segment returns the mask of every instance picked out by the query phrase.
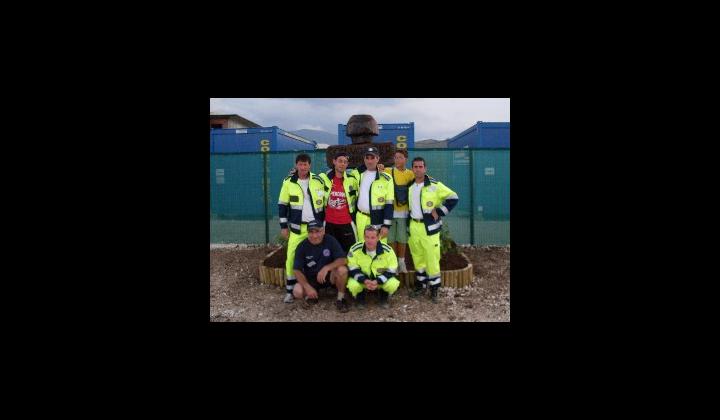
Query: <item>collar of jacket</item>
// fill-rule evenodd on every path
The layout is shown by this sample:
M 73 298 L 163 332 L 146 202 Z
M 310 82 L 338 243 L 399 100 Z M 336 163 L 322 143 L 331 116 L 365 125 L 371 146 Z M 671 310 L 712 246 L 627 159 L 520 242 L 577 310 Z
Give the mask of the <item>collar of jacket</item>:
M 429 176 L 425 175 L 424 178 L 424 186 L 430 186 L 431 184 L 431 182 Z M 407 186 L 409 187 L 413 185 L 415 183 L 415 179 L 413 178 L 412 180 L 408 182 Z
M 332 168 L 325 173 L 329 180 L 331 180 L 335 178 L 336 172 L 334 168 Z M 348 175 L 347 170 L 341 173 L 343 174 L 343 179 L 345 179 Z
M 361 174 L 367 170 L 367 168 L 365 164 L 361 164 L 357 169 L 360 174 Z M 376 180 L 380 179 L 380 172 L 376 167 L 376 176 L 375 180 Z
M 425 175 L 424 178 L 424 185 L 426 186 L 430 186 L 431 184 L 431 183 L 430 179 L 428 175 Z
M 376 256 L 381 254 L 384 252 L 383 249 L 382 245 L 379 239 L 378 238 L 378 242 L 376 246 Z M 367 251 L 366 246 L 367 245 L 363 244 L 363 254 L 364 252 L 367 256 Z
M 299 178 L 297 174 L 297 173 L 293 175 L 290 180 L 294 183 L 298 183 L 297 182 Z M 312 178 L 315 174 L 311 172 L 309 172 L 308 176 L 308 180 L 311 180 Z

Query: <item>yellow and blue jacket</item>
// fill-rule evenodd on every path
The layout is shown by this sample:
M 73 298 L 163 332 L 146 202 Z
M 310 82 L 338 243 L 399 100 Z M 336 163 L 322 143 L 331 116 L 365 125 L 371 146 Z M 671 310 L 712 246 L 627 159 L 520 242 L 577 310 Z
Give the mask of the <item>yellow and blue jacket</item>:
M 356 209 L 356 205 L 359 194 L 359 181 L 352 172 L 352 170 L 347 169 L 343 175 L 343 184 L 349 212 L 354 220 L 354 214 Z M 335 176 L 335 169 L 330 169 L 329 171 L 318 174 L 325 184 L 328 192 L 328 197 L 332 186 L 332 181 Z
M 423 221 L 428 235 L 433 235 L 441 232 L 442 221 L 442 217 L 447 215 L 457 204 L 459 199 L 458 195 L 452 190 L 440 182 L 431 177 L 425 175 L 425 181 L 420 193 L 420 202 L 423 214 Z M 436 222 L 431 214 L 434 208 L 440 217 Z M 411 213 L 409 210 L 407 227 L 409 232 Z M 412 201 L 412 193 L 410 190 L 409 195 L 409 200 Z M 410 187 L 414 184 L 414 180 L 407 185 Z
M 387 174 L 377 170 L 374 180 L 371 185 L 370 192 L 370 217 L 372 225 L 382 225 L 389 228 L 392 224 L 394 203 L 394 186 L 392 178 Z M 357 168 L 351 170 L 351 174 L 358 180 L 358 190 L 359 190 L 362 183 L 362 178 L 363 174 L 367 169 L 363 163 Z M 356 206 L 353 216 L 353 220 L 357 223 L 356 218 L 357 211 L 359 211 Z M 360 192 L 358 191 L 358 199 Z
M 279 221 L 281 229 L 289 228 L 293 233 L 300 234 L 301 232 L 302 213 L 305 195 L 299 183 L 297 174 L 286 177 L 283 181 L 279 197 L 278 205 L 279 213 Z M 309 175 L 310 180 L 308 189 L 309 196 L 312 202 L 312 209 L 315 219 L 322 224 L 325 216 L 324 209 L 329 195 L 325 183 L 321 177 L 311 172 Z
M 367 279 L 376 280 L 382 285 L 392 278 L 396 276 L 398 263 L 396 255 L 390 246 L 379 241 L 378 240 L 375 258 L 367 254 L 364 240 L 354 244 L 350 249 L 347 260 L 348 268 L 348 276 L 355 279 L 357 282 L 362 283 Z

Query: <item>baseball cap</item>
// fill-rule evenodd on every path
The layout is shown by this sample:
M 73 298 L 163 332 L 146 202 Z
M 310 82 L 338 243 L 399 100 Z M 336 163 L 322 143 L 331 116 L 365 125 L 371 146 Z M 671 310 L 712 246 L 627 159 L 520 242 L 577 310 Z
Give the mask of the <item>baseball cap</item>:
M 369 154 L 374 155 L 379 157 L 379 153 L 377 148 L 373 147 L 370 147 L 366 149 L 364 154 L 367 155 Z
M 311 220 L 307 225 L 307 230 L 309 231 L 313 229 L 321 229 L 323 228 L 323 224 L 318 222 L 317 220 Z

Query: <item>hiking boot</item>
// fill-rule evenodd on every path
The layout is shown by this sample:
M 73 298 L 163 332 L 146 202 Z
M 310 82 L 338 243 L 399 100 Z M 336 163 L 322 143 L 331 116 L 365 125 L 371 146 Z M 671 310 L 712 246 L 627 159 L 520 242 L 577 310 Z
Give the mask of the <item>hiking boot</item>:
M 430 292 L 430 296 L 432 303 L 437 304 L 438 302 L 438 291 L 439 287 L 431 287 Z
M 362 292 L 358 294 L 355 298 L 355 302 L 356 306 L 360 309 L 365 309 L 367 306 L 365 298 L 367 293 L 365 289 Z
M 417 281 L 415 283 L 415 289 L 410 292 L 409 297 L 412 298 L 417 298 L 424 295 L 425 290 L 424 289 L 423 284 Z
M 339 312 L 344 313 L 348 312 L 349 310 L 349 306 L 346 299 L 344 298 L 340 300 L 336 300 L 336 301 L 335 305 Z
M 286 293 L 286 295 L 283 301 L 285 302 L 283 303 L 292 303 L 294 300 L 293 294 L 291 293 Z
M 379 298 L 380 306 L 385 309 L 389 308 L 389 294 L 383 290 L 378 289 L 379 294 Z

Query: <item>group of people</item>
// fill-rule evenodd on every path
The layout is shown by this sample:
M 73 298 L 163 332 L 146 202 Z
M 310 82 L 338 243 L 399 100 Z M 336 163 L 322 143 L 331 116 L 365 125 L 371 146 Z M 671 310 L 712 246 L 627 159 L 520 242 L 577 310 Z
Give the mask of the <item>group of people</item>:
M 364 163 L 357 168 L 348 169 L 349 159 L 348 153 L 340 152 L 333 157 L 333 168 L 324 173 L 316 174 L 311 172 L 311 158 L 306 154 L 296 155 L 294 171 L 283 180 L 279 198 L 279 219 L 282 236 L 288 239 L 286 266 L 286 291 L 284 302 L 291 303 L 296 299 L 303 299 L 310 304 L 318 303 L 318 289 L 334 286 L 337 290 L 336 308 L 343 313 L 349 310 L 348 301 L 345 297 L 346 289 L 350 291 L 359 309 L 366 308 L 366 292 L 377 290 L 381 307 L 389 307 L 389 298 L 401 286 L 396 274 L 407 271 L 405 260 L 406 245 L 409 246 L 416 273 L 415 289 L 409 295 L 414 298 L 423 296 L 428 288 L 432 302 L 437 303 L 437 292 L 440 285 L 440 234 L 443 219 L 458 203 L 458 195 L 442 183 L 426 175 L 426 161 L 421 157 L 413 158 L 411 171 L 405 167 L 408 157 L 406 149 L 395 151 L 393 168 L 384 168 L 379 162 L 378 148 L 370 146 L 364 151 Z

